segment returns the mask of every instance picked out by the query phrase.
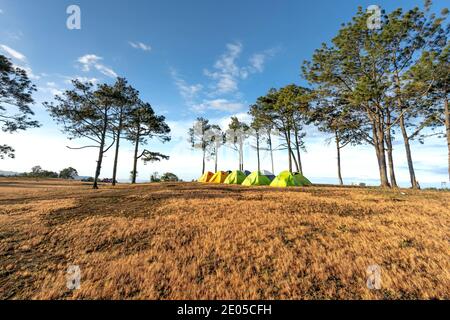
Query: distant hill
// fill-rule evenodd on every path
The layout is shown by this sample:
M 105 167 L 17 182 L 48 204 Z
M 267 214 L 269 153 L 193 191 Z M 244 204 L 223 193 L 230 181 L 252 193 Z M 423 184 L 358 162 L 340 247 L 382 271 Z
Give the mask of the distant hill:
M 23 174 L 23 173 L 11 171 L 8 171 L 0 170 L 0 176 L 8 177 L 11 176 L 15 176 Z M 82 179 L 87 179 L 90 177 L 88 176 L 78 176 L 74 178 L 74 180 L 79 181 L 84 180 Z
M 78 176 L 74 178 L 74 180 L 78 181 L 82 181 L 81 180 L 90 178 L 90 176 Z
M 19 172 L 7 171 L 0 170 L 0 176 L 13 176 L 21 174 Z

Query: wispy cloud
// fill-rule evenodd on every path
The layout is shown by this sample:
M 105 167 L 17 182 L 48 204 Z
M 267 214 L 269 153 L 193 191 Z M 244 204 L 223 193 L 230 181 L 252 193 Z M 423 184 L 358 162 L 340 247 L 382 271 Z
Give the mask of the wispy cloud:
M 249 69 L 250 69 L 252 73 L 260 73 L 264 71 L 265 63 L 266 65 L 267 60 L 273 57 L 280 49 L 279 47 L 276 47 L 269 49 L 259 53 L 254 54 L 250 57 L 249 61 L 250 65 Z
M 216 83 L 214 87 L 218 94 L 223 94 L 233 92 L 238 90 L 238 79 L 247 77 L 246 71 L 238 67 L 236 61 L 239 57 L 242 51 L 242 43 L 232 43 L 226 45 L 227 49 L 225 53 L 221 55 L 219 59 L 215 62 L 213 71 L 206 69 L 204 70 L 204 74 L 212 79 L 216 81 Z
M 33 80 L 37 80 L 41 78 L 41 75 L 38 75 L 34 74 L 33 69 L 32 71 L 31 67 L 27 66 L 16 66 L 26 71 L 27 74 L 29 78 Z
M 25 62 L 27 60 L 25 55 L 3 44 L 1 44 L 0 47 L 1 50 L 13 58 L 20 61 Z
M 63 91 L 63 89 L 58 87 L 56 83 L 54 82 L 48 82 L 43 86 L 38 87 L 39 91 L 50 94 L 53 96 L 58 95 L 62 95 Z
M 239 66 L 237 61 L 238 61 L 243 51 L 243 45 L 239 41 L 234 43 L 228 43 L 226 46 L 226 51 L 218 59 L 213 66 L 213 70 L 205 69 L 204 74 L 216 82 L 213 87 L 215 94 L 224 94 L 236 92 L 239 90 L 238 84 L 240 80 L 245 80 L 252 74 L 263 72 L 266 61 L 276 53 L 277 49 L 271 49 L 258 53 L 253 54 L 249 59 L 249 63 L 243 66 Z
M 195 112 L 202 113 L 208 110 L 224 111 L 229 112 L 234 112 L 240 110 L 244 107 L 244 103 L 229 100 L 224 98 L 216 99 L 204 99 L 200 102 L 196 102 L 199 96 L 202 92 L 204 88 L 204 86 L 200 84 L 189 84 L 180 76 L 176 70 L 172 68 L 170 71 L 175 84 L 177 87 L 180 94 L 183 98 L 188 106 Z
M 93 77 L 75 76 L 73 77 L 65 77 L 64 83 L 69 84 L 73 83 L 72 82 L 72 80 L 76 79 L 77 80 L 84 83 L 91 82 L 89 83 L 95 84 L 99 82 L 99 79 Z
M 194 112 L 202 113 L 208 110 L 212 110 L 226 112 L 236 112 L 245 108 L 246 103 L 240 101 L 243 96 L 239 89 L 239 82 L 248 79 L 250 75 L 263 72 L 266 63 L 269 58 L 275 55 L 277 49 L 271 49 L 251 55 L 243 66 L 239 65 L 238 61 L 240 60 L 243 50 L 243 46 L 241 42 L 227 43 L 225 53 L 220 55 L 211 68 L 202 70 L 207 79 L 208 84 L 189 84 L 173 69 L 171 69 L 171 74 L 175 84 L 186 103 Z
M 194 85 L 189 84 L 182 78 L 181 77 L 175 69 L 171 68 L 170 72 L 175 84 L 177 87 L 181 96 L 184 98 L 187 104 L 192 104 L 195 99 L 202 90 L 203 88 L 204 87 L 200 84 L 192 84 Z
M 0 51 L 2 51 L 7 55 L 17 62 L 18 63 L 13 63 L 13 66 L 17 68 L 24 69 L 27 74 L 29 78 L 33 80 L 37 80 L 41 78 L 39 75 L 34 74 L 32 69 L 29 65 L 26 56 L 20 52 L 6 45 L 2 44 L 0 44 Z
M 109 77 L 114 78 L 118 77 L 117 73 L 111 68 L 106 66 L 101 62 L 104 59 L 94 54 L 87 54 L 77 59 L 79 60 L 78 61 L 81 65 L 81 67 L 82 71 L 87 72 L 91 71 L 93 67 L 95 69 L 104 75 Z
M 139 49 L 144 51 L 149 52 L 153 49 L 152 48 L 151 46 L 146 44 L 142 42 L 132 42 L 130 41 L 129 43 L 131 47 L 136 48 L 134 49 Z
M 205 100 L 201 103 L 192 105 L 192 109 L 195 111 L 200 112 L 204 112 L 207 110 L 211 110 L 231 112 L 235 112 L 243 109 L 245 106 L 243 103 L 239 102 L 231 101 L 227 99 L 221 98 L 223 99 L 219 99 Z

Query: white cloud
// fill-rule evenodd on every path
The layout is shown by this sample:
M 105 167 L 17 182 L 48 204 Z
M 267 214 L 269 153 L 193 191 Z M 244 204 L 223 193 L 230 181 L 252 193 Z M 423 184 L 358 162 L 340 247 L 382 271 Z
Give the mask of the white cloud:
M 234 76 L 239 76 L 240 70 L 238 66 L 236 65 L 236 61 L 239 57 L 242 51 L 242 43 L 232 43 L 226 45 L 227 50 L 215 63 L 214 67 L 224 74 L 228 74 Z
M 99 81 L 99 79 L 94 77 L 93 77 L 75 76 L 73 77 L 63 77 L 65 78 L 64 83 L 68 84 L 72 84 L 72 80 L 76 79 L 77 80 L 84 83 L 89 82 L 93 84 L 97 84 Z
M 249 69 L 254 73 L 262 73 L 264 70 L 265 64 L 269 58 L 273 57 L 280 49 L 279 47 L 275 47 L 264 51 L 260 53 L 253 54 L 250 58 L 249 61 L 250 65 Z
M 201 113 L 210 110 L 229 112 L 235 112 L 240 110 L 245 107 L 245 103 L 239 101 L 243 96 L 239 90 L 239 82 L 246 79 L 252 74 L 263 72 L 265 64 L 268 58 L 276 54 L 277 49 L 269 49 L 262 52 L 253 54 L 249 59 L 247 65 L 242 67 L 238 65 L 238 61 L 243 51 L 243 45 L 239 42 L 235 42 L 226 44 L 226 51 L 216 60 L 211 69 L 204 69 L 203 74 L 208 78 L 214 81 L 208 85 L 197 84 L 191 85 L 181 78 L 173 68 L 171 74 L 175 84 L 184 100 L 191 110 Z
M 111 68 L 106 66 L 100 62 L 104 59 L 94 54 L 87 54 L 83 56 L 78 58 L 78 62 L 82 65 L 81 66 L 82 71 L 87 72 L 91 71 L 93 67 L 94 68 L 101 73 L 109 77 L 114 78 L 118 77 L 117 73 Z
M 178 89 L 181 96 L 185 99 L 186 103 L 191 104 L 193 103 L 193 101 L 202 90 L 203 88 L 204 87 L 200 84 L 196 84 L 192 85 L 188 84 L 185 80 L 180 77 L 175 69 L 172 68 L 170 71 L 172 77 Z
M 57 95 L 61 96 L 63 93 L 63 91 L 55 86 L 46 86 L 42 87 L 38 87 L 38 90 L 42 93 L 47 93 L 54 97 L 56 95 Z
M 251 66 L 256 70 L 259 72 L 262 72 L 264 68 L 264 65 L 266 57 L 264 54 L 254 54 L 250 59 Z
M 198 112 L 203 112 L 207 110 L 211 110 L 231 112 L 235 112 L 243 109 L 245 106 L 243 103 L 231 101 L 227 99 L 221 99 L 205 100 L 201 103 L 192 105 L 192 109 Z
M 243 50 L 243 46 L 239 41 L 234 43 L 230 43 L 226 45 L 227 50 L 219 58 L 215 63 L 213 67 L 213 71 L 206 69 L 204 70 L 204 74 L 208 77 L 216 81 L 215 85 L 213 86 L 214 94 L 226 94 L 236 92 L 239 90 L 238 85 L 239 81 L 247 79 L 252 74 L 263 72 L 265 64 L 268 58 L 274 56 L 277 50 L 276 48 L 266 50 L 260 53 L 256 53 L 251 56 L 249 60 L 249 65 L 241 67 L 238 65 L 237 61 L 240 57 Z
M 205 99 L 201 102 L 195 102 L 198 96 L 202 91 L 204 87 L 200 84 L 189 84 L 183 79 L 179 76 L 175 69 L 171 69 L 171 74 L 178 89 L 181 96 L 182 96 L 186 103 L 193 111 L 201 113 L 205 112 L 207 110 L 212 110 L 228 112 L 235 112 L 240 110 L 244 107 L 243 103 L 223 98 L 211 99 Z
M 14 60 L 18 60 L 18 64 L 13 63 L 14 68 L 19 68 L 24 70 L 27 74 L 29 78 L 33 80 L 37 80 L 41 78 L 41 76 L 34 74 L 32 68 L 28 65 L 27 58 L 25 55 L 12 48 L 2 44 L 0 46 L 0 50 L 4 52 L 8 55 Z
M 24 66 L 14 65 L 15 67 L 23 69 L 27 74 L 28 77 L 33 80 L 38 80 L 42 77 L 39 75 L 34 74 L 32 68 L 28 66 Z
M 64 90 L 64 88 L 60 88 L 55 81 L 49 81 L 47 82 L 42 84 L 37 87 L 39 88 L 37 88 L 40 93 L 44 93 L 48 94 L 52 97 L 54 97 L 56 95 L 62 95 Z
M 107 76 L 113 78 L 117 78 L 118 76 L 112 69 L 100 64 L 99 64 L 95 66 L 98 71 Z
M 88 54 L 78 58 L 78 62 L 82 64 L 82 70 L 87 72 L 90 71 L 92 65 L 96 64 L 97 63 L 102 60 L 102 58 L 96 55 L 92 54 Z
M 220 57 L 215 63 L 213 67 L 215 71 L 204 70 L 204 74 L 217 82 L 214 87 L 217 94 L 224 94 L 234 92 L 238 90 L 238 79 L 247 77 L 247 71 L 238 67 L 236 61 L 239 57 L 242 51 L 242 44 L 238 42 L 236 43 L 230 43 L 226 45 L 227 50 Z
M 1 44 L 0 47 L 1 50 L 13 58 L 17 60 L 19 60 L 23 62 L 26 62 L 26 56 L 23 54 L 3 44 Z
M 145 44 L 141 42 L 129 42 L 130 46 L 136 49 L 139 49 L 144 51 L 149 52 L 153 49 L 152 48 L 150 45 Z

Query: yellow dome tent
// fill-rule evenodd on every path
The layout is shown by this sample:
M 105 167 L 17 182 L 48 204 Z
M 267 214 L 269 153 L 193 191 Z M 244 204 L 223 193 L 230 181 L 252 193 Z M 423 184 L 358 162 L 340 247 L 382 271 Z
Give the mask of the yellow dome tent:
M 216 173 L 212 177 L 209 182 L 211 183 L 215 183 L 219 184 L 224 183 L 229 173 L 220 171 Z
M 198 182 L 205 183 L 209 182 L 213 176 L 214 175 L 213 173 L 208 171 L 209 172 L 204 173 L 198 180 Z

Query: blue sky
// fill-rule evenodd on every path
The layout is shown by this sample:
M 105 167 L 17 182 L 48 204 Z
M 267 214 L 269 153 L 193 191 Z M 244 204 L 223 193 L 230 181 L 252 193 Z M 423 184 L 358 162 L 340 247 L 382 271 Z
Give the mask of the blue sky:
M 27 69 L 39 89 L 34 110 L 43 127 L 12 136 L 1 133 L 1 142 L 13 144 L 17 151 L 17 159 L 0 162 L 0 170 L 24 171 L 37 163 L 48 169 L 58 170 L 71 164 L 84 175 L 93 175 L 96 151 L 70 151 L 65 148 L 68 143 L 40 104 L 70 86 L 67 81 L 73 78 L 88 79 L 98 82 L 111 82 L 116 75 L 126 77 L 153 106 L 156 111 L 165 115 L 173 130 L 173 142 L 163 146 L 157 143 L 150 144 L 149 148 L 163 151 L 171 155 L 171 161 L 164 163 L 141 166 L 140 178 L 146 180 L 152 171 L 172 171 L 187 179 L 195 178 L 199 172 L 200 154 L 189 149 L 186 140 L 186 130 L 197 116 L 204 116 L 225 126 L 230 116 L 236 114 L 245 120 L 247 107 L 270 88 L 283 86 L 290 83 L 305 84 L 300 77 L 300 64 L 305 59 L 309 59 L 315 49 L 335 35 L 341 24 L 350 20 L 359 6 L 365 8 L 374 3 L 389 11 L 397 7 L 410 8 L 416 5 L 422 5 L 422 1 L 270 1 L 263 0 L 231 1 L 194 0 L 190 1 L 63 1 L 59 0 L 25 1 L 0 1 L 0 51 L 13 59 L 14 63 Z M 309 151 L 304 156 L 311 177 L 321 181 L 335 182 L 335 155 L 332 147 L 324 144 L 325 137 L 310 129 L 306 142 Z M 445 180 L 446 151 L 444 141 L 434 139 L 416 151 L 419 180 L 437 184 Z M 344 152 L 344 174 L 353 182 L 365 181 L 376 183 L 376 160 L 372 149 L 367 146 L 356 149 L 350 148 Z M 66 7 L 76 3 L 81 9 L 81 30 L 66 29 Z M 130 156 L 131 146 L 125 143 L 119 173 L 121 179 L 127 179 L 131 166 Z M 395 151 L 400 180 L 407 184 L 403 150 L 399 142 Z M 223 149 L 223 170 L 233 166 L 236 157 L 231 150 Z M 246 157 L 250 170 L 255 166 L 252 149 L 248 148 Z M 102 176 L 110 176 L 111 155 L 106 160 Z M 279 154 L 279 171 L 285 169 L 285 155 Z M 445 5 L 445 1 L 434 1 L 434 10 L 439 11 Z M 37 149 L 30 150 L 30 144 Z

